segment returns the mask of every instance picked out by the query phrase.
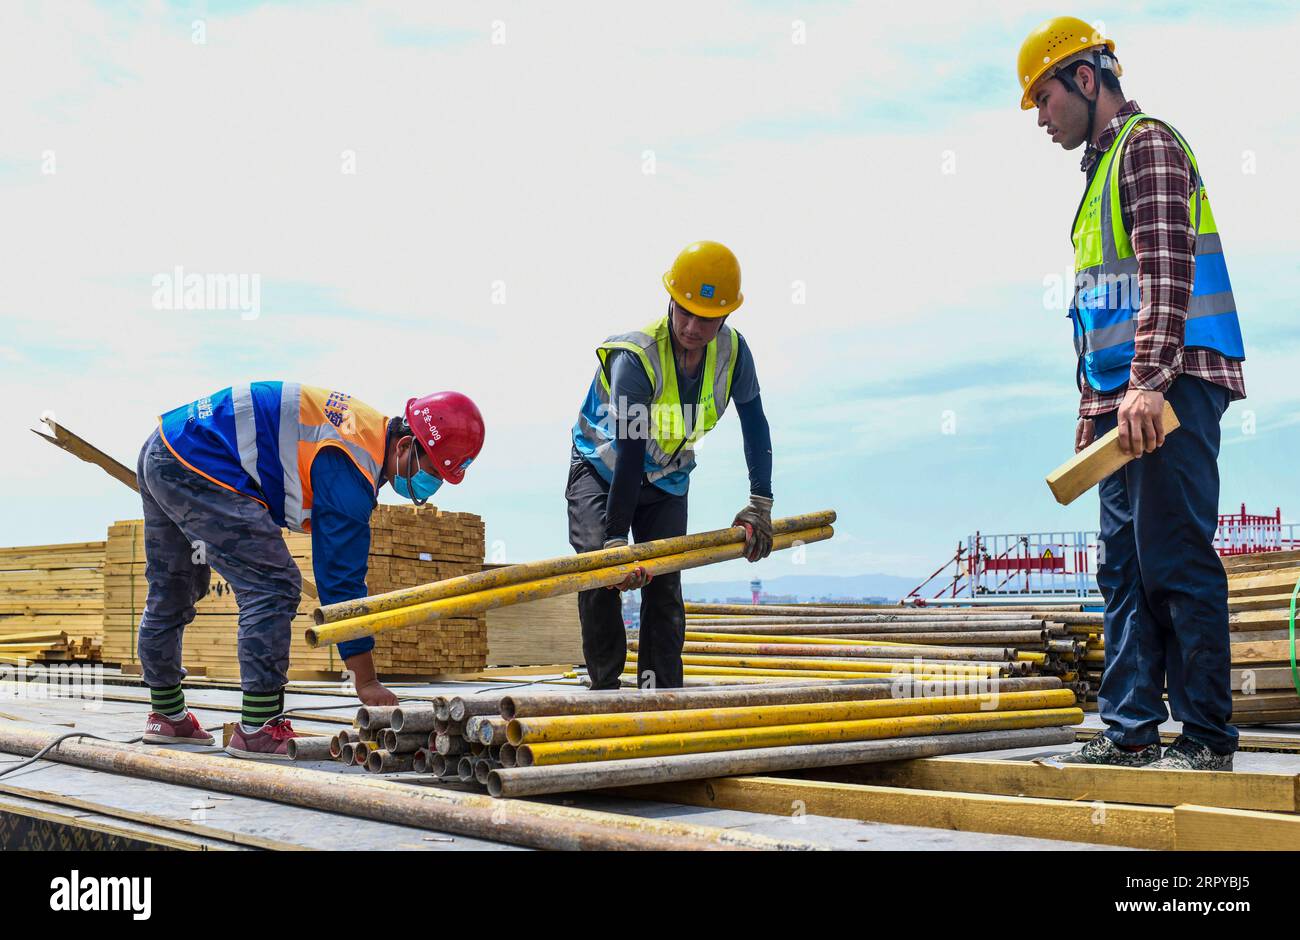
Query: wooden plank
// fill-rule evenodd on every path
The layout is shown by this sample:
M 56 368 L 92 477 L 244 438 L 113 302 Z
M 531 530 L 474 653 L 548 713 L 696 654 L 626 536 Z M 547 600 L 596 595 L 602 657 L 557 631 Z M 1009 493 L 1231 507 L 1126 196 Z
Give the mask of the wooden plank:
M 1089 489 L 1135 458 L 1120 451 L 1118 427 L 1096 440 L 1085 449 L 1077 453 L 1047 476 L 1046 481 L 1058 503 L 1068 505 Z M 1165 400 L 1162 415 L 1162 424 L 1166 435 L 1179 428 L 1179 421 L 1169 402 Z
M 170 818 L 140 811 L 133 811 L 48 791 L 30 789 L 0 784 L 0 793 L 48 804 L 86 811 L 102 816 L 120 819 L 166 830 L 172 830 L 199 837 L 214 839 L 248 848 L 278 851 L 294 851 L 303 850 L 302 846 L 235 831 L 216 828 L 181 819 Z
M 170 831 L 162 831 L 141 829 L 138 824 L 97 819 L 82 812 L 66 811 L 54 806 L 47 806 L 22 797 L 0 799 L 0 813 L 40 820 L 54 825 L 86 830 L 121 839 L 177 850 L 202 851 L 212 849 L 245 850 L 229 844 L 216 843 L 209 839 L 197 836 L 188 836 Z M 8 846 L 3 848 L 21 848 L 18 846 Z
M 816 779 L 928 790 L 941 790 L 1070 800 L 1174 807 L 1186 803 L 1243 809 L 1291 812 L 1299 811 L 1300 776 L 1288 774 L 1165 771 L 1148 769 L 965 758 L 926 758 L 906 761 L 862 765 L 815 771 Z
M 1176 835 L 1175 848 L 1180 851 L 1300 851 L 1300 816 L 1264 812 L 1186 805 L 1174 807 Z
M 658 784 L 604 791 L 635 798 L 786 816 L 806 814 L 875 822 L 1130 847 L 1167 850 L 1174 848 L 1174 810 L 1170 808 L 961 793 L 766 777 L 734 777 Z
M 1273 641 L 1244 642 L 1232 642 L 1231 647 L 1231 661 L 1233 666 L 1242 666 L 1257 663 L 1270 663 L 1289 662 L 1290 652 L 1290 640 L 1275 640 Z

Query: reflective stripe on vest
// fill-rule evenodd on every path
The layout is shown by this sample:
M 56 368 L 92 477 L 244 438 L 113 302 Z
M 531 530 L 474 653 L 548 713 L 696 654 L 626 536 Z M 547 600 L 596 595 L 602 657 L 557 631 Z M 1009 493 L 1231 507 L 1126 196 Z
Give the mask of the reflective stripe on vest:
M 337 447 L 345 452 L 374 488 L 381 472 L 386 440 L 387 418 L 349 395 L 295 383 L 260 382 L 233 386 L 160 416 L 160 430 L 167 447 L 190 469 L 221 486 L 255 499 L 266 507 L 277 524 L 295 531 L 309 532 L 312 501 L 310 470 L 315 458 L 325 447 Z
M 1244 359 L 1244 349 L 1220 238 L 1195 156 L 1181 135 L 1167 124 L 1141 113 L 1132 115 L 1098 163 L 1075 217 L 1072 236 L 1075 253 L 1075 289 L 1070 311 L 1080 371 L 1092 387 L 1105 393 L 1127 385 L 1134 352 L 1137 313 L 1141 306 L 1138 264 L 1123 222 L 1118 168 L 1125 143 L 1139 121 L 1155 121 L 1170 130 L 1188 157 L 1197 187 L 1189 200 L 1189 212 L 1196 232 L 1194 281 L 1186 318 L 1184 347 L 1210 348 L 1231 359 Z
M 615 466 L 617 427 L 619 420 L 636 422 L 636 415 L 619 415 L 610 400 L 609 353 L 620 349 L 637 355 L 652 385 L 644 474 L 651 483 L 694 468 L 694 445 L 715 426 L 728 405 L 739 345 L 739 334 L 725 324 L 706 348 L 698 402 L 682 403 L 680 395 L 667 315 L 641 330 L 609 337 L 597 350 L 600 363 L 574 429 L 575 443 L 584 456 L 599 462 L 612 475 Z M 691 407 L 694 419 L 689 437 L 685 432 L 684 406 Z

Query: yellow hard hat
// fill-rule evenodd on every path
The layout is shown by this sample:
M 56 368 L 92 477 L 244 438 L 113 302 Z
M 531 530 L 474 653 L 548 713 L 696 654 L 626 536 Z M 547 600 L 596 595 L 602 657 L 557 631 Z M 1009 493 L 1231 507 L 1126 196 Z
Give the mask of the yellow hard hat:
M 734 254 L 724 245 L 711 241 L 698 241 L 686 247 L 676 258 L 671 269 L 662 276 L 664 285 L 676 303 L 695 315 L 712 318 L 722 317 L 732 312 L 743 303 L 740 266 Z
M 1104 37 L 1086 21 L 1072 17 L 1056 17 L 1041 24 L 1031 32 L 1022 44 L 1018 56 L 1017 75 L 1022 91 L 1021 110 L 1028 110 L 1034 107 L 1030 94 L 1036 83 L 1053 72 L 1067 60 L 1086 50 L 1104 46 L 1113 54 L 1115 47 L 1114 42 Z M 1115 75 L 1123 75 L 1119 64 L 1114 62 Z

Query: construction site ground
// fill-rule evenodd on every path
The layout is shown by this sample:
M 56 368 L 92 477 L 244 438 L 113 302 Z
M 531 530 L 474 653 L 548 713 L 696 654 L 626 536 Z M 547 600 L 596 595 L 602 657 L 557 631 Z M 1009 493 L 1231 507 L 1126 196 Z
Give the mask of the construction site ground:
M 30 821 L 45 820 L 47 833 L 60 833 L 65 847 L 77 847 L 76 833 L 93 833 L 113 846 L 204 849 L 409 850 L 425 851 L 514 850 L 517 846 L 300 808 L 288 805 L 90 770 L 50 761 L 42 761 L 0 777 L 0 817 Z M 926 826 L 902 825 L 800 813 L 782 814 L 702 807 L 593 791 L 537 798 L 575 807 L 738 830 L 841 850 L 1111 850 L 1119 846 Z M 53 735 L 79 730 L 122 742 L 141 735 L 149 699 L 136 680 L 107 670 L 103 701 L 43 697 L 29 686 L 20 697 L 9 683 L 0 700 L 0 718 Z M 1242 729 L 1243 750 L 1236 755 L 1236 772 L 1300 776 L 1300 725 Z M 336 687 L 293 684 L 285 700 L 296 727 L 303 732 L 334 733 L 351 720 L 357 701 Z M 186 691 L 189 706 L 219 739 L 221 725 L 237 719 L 240 697 L 236 684 L 198 681 Z M 392 686 L 399 696 L 421 697 L 503 689 L 503 683 L 441 682 Z M 1033 761 L 1072 749 L 1058 747 L 989 752 L 966 756 L 1003 761 Z M 365 774 L 363 769 L 328 761 L 295 763 L 326 773 Z M 528 691 L 572 690 L 573 685 L 535 684 Z M 412 786 L 437 785 L 406 773 L 390 779 L 412 781 Z M 187 748 L 212 753 L 212 760 L 234 760 L 215 748 Z M 23 758 L 0 752 L 0 769 Z M 1090 713 L 1082 729 L 1099 728 L 1101 721 Z M 1176 723 L 1161 729 L 1176 732 Z M 0 844 L 0 849 L 23 847 Z

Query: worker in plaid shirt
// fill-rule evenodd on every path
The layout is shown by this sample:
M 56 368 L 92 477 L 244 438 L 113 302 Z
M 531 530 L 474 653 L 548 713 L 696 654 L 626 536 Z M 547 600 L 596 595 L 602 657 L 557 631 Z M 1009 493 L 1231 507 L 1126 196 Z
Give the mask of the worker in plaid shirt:
M 1046 22 L 1027 37 L 1017 62 L 1024 109 L 1038 109 L 1038 124 L 1067 151 L 1087 144 L 1081 166 L 1088 180 L 1072 229 L 1077 276 L 1071 307 L 1081 395 L 1075 450 L 1117 427 L 1122 451 L 1140 456 L 1102 482 L 1098 582 L 1105 600 L 1106 666 L 1099 692 L 1099 710 L 1107 728 L 1065 761 L 1174 769 L 1231 769 L 1238 734 L 1232 725 L 1227 580 L 1213 545 L 1218 516 L 1220 420 L 1230 402 L 1245 397 L 1242 339 L 1219 235 L 1193 152 L 1174 127 L 1146 115 L 1122 94 L 1114 45 L 1081 20 L 1063 17 Z M 1169 717 L 1162 696 L 1165 688 L 1183 734 L 1161 755 L 1158 726 Z M 1181 425 L 1167 440 L 1161 414 L 1168 401 Z

